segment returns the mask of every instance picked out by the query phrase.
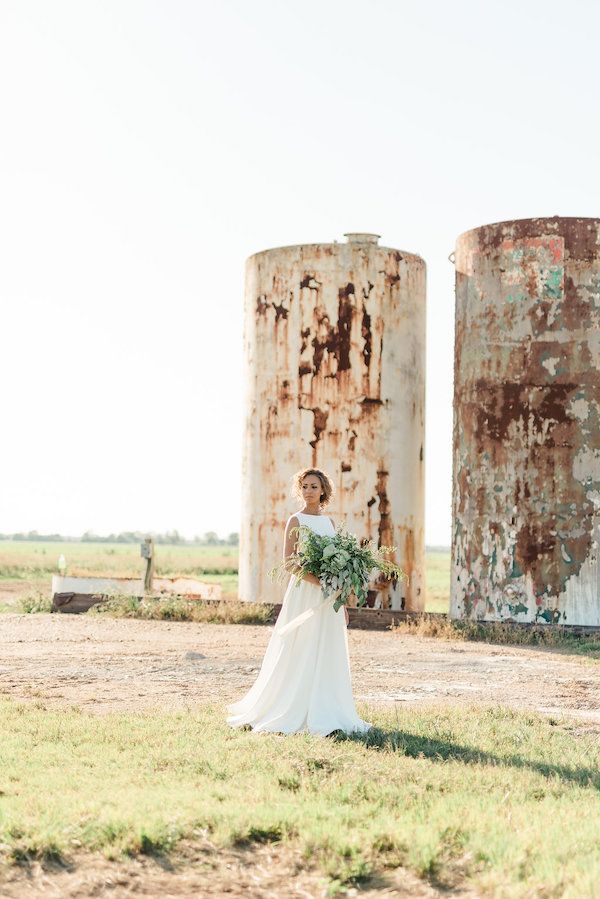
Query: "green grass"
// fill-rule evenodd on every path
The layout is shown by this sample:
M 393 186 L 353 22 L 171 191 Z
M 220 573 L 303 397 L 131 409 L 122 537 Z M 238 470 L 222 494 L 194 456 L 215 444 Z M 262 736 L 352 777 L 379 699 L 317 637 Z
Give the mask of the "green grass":
M 450 552 L 438 551 L 428 551 L 426 555 L 426 611 L 448 613 L 449 609 L 450 583 L 450 572 L 451 556 Z
M 144 567 L 137 544 L 54 543 L 27 541 L 0 541 L 0 589 L 10 587 L 14 593 L 27 595 L 33 591 L 49 591 L 51 575 L 58 573 L 57 560 L 63 553 L 67 561 L 67 574 L 77 576 L 138 577 Z M 156 576 L 189 576 L 221 585 L 225 597 L 238 597 L 238 546 L 175 546 L 157 545 L 156 550 Z M 427 612 L 448 612 L 449 603 L 450 553 L 433 551 L 426 554 Z M 15 607 L 0 598 L 0 611 Z
M 506 896 L 593 897 L 600 877 L 600 747 L 593 740 L 569 734 L 569 724 L 504 709 L 430 709 L 383 712 L 363 706 L 361 713 L 378 726 L 364 737 L 322 739 L 305 735 L 287 737 L 228 729 L 222 709 L 211 705 L 186 713 L 88 715 L 69 708 L 57 711 L 1 700 L 2 765 L 0 769 L 0 850 L 7 860 L 60 859 L 86 849 L 111 856 L 176 853 L 178 841 L 208 831 L 214 843 L 225 846 L 284 841 L 300 848 L 307 863 L 315 863 L 335 886 L 365 881 L 387 867 L 402 865 L 439 886 L 467 882 L 483 893 Z
M 139 544 L 52 543 L 28 541 L 0 541 L 0 578 L 30 578 L 43 575 L 48 576 L 58 573 L 57 562 L 62 553 L 67 561 L 67 574 L 75 576 L 105 576 L 134 577 L 139 575 L 143 568 Z M 238 568 L 238 548 L 234 546 L 176 546 L 158 545 L 156 549 L 156 575 L 167 577 L 181 575 L 196 577 L 208 573 L 224 576 L 236 576 Z
M 43 613 L 47 613 L 52 611 L 52 598 L 47 594 L 37 591 L 31 591 L 22 595 L 19 600 L 19 605 L 20 611 L 28 614 Z
M 79 576 L 139 577 L 143 569 L 143 562 L 138 544 L 53 543 L 28 541 L 0 541 L 0 611 L 13 611 L 33 593 L 42 592 L 49 595 L 52 575 L 58 573 L 57 564 L 59 556 L 63 553 L 67 561 L 67 575 Z M 203 546 L 199 547 L 158 545 L 156 549 L 156 575 L 165 577 L 186 576 L 221 585 L 224 597 L 236 598 L 238 590 L 238 548 L 234 546 Z

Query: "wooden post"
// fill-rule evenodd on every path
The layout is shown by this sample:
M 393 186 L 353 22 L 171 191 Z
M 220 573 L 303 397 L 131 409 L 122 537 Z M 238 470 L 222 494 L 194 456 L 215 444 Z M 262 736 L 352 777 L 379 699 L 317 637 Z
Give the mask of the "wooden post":
M 152 584 L 154 572 L 154 542 L 152 537 L 147 537 L 141 545 L 141 557 L 146 559 L 146 570 L 144 580 L 144 593 L 152 593 Z

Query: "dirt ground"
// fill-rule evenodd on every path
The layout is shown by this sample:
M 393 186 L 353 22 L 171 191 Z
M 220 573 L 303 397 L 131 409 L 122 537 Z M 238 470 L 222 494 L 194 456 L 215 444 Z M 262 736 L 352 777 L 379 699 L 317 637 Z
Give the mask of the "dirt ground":
M 175 865 L 142 857 L 118 864 L 94 855 L 82 855 L 72 867 L 57 866 L 44 869 L 36 863 L 26 871 L 21 868 L 9 868 L 3 877 L 0 869 L 0 899 L 71 899 L 87 897 L 108 897 L 112 899 L 188 897 L 224 897 L 251 899 L 315 899 L 327 896 L 325 878 L 314 870 L 308 870 L 298 850 L 276 845 L 258 846 L 250 850 L 218 851 L 208 843 L 184 848 Z M 349 888 L 347 895 L 365 897 L 410 897 L 416 899 L 434 899 L 447 895 L 403 868 L 390 871 L 361 888 Z M 458 888 L 452 893 L 462 899 L 472 899 L 475 893 Z
M 51 706 L 73 704 L 93 713 L 154 707 L 184 708 L 208 701 L 227 702 L 243 695 L 255 679 L 273 627 L 242 625 L 214 625 L 118 619 L 84 615 L 28 615 L 7 613 L 0 616 L 0 691 L 16 699 L 39 698 Z M 547 648 L 499 646 L 473 642 L 449 642 L 412 635 L 348 629 L 354 694 L 358 702 L 411 705 L 433 703 L 501 703 L 514 708 L 573 718 L 579 729 L 600 734 L 600 664 Z
M 28 615 L 7 613 L 0 616 L 0 692 L 19 700 L 41 700 L 49 706 L 75 705 L 92 713 L 159 707 L 170 709 L 194 706 L 208 701 L 225 703 L 244 694 L 255 680 L 272 628 L 266 626 L 218 625 L 115 619 L 84 615 Z M 574 720 L 577 732 L 600 735 L 600 665 L 547 648 L 493 646 L 481 643 L 450 642 L 410 635 L 349 629 L 348 633 L 355 698 L 370 703 L 414 706 L 432 703 L 463 704 L 499 704 Z M 117 863 L 83 855 L 72 868 L 45 870 L 38 866 L 0 870 L 0 897 L 43 896 L 78 897 L 183 896 L 310 897 L 326 896 L 323 880 L 317 872 L 306 871 L 287 847 L 260 847 L 252 851 L 215 852 L 208 845 L 192 847 L 176 868 L 148 859 Z M 443 894 L 399 868 L 378 884 L 350 891 L 349 895 L 434 897 Z M 473 895 L 457 889 L 452 895 Z

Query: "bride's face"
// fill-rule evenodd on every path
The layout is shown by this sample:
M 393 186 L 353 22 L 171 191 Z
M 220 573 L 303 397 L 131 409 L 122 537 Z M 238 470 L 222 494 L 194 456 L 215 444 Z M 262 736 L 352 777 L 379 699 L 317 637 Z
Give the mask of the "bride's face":
M 313 475 L 307 475 L 302 481 L 301 487 L 302 489 L 302 495 L 305 502 L 310 505 L 316 505 L 319 503 L 322 490 L 321 484 L 319 478 Z

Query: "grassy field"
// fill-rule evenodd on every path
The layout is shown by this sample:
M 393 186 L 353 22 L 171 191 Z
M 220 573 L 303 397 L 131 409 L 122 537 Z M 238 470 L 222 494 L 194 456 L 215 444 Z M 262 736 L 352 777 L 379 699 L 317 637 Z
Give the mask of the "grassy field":
M 450 552 L 438 551 L 427 551 L 426 556 L 426 612 L 442 612 L 447 613 L 449 609 L 450 577 L 450 566 L 451 556 Z
M 69 705 L 53 709 L 38 701 L 24 704 L 0 697 L 0 871 L 14 871 L 34 860 L 46 865 L 89 865 L 91 859 L 157 858 L 162 869 L 172 862 L 184 865 L 188 848 L 209 840 L 219 860 L 238 847 L 246 847 L 250 865 L 258 847 L 276 846 L 301 860 L 302 870 L 319 872 L 329 895 L 343 894 L 353 887 L 378 890 L 395 869 L 405 869 L 441 890 L 472 889 L 483 897 L 597 897 L 600 874 L 600 745 L 593 735 L 583 735 L 575 722 L 498 707 L 452 706 L 377 707 L 359 703 L 359 713 L 376 726 L 367 736 L 318 738 L 305 734 L 288 737 L 229 729 L 220 704 L 197 705 L 185 712 L 152 711 L 91 715 Z M 65 553 L 70 574 L 138 574 L 141 566 L 136 545 L 1 543 L 0 548 L 0 587 L 45 594 L 59 554 Z M 503 626 L 479 633 L 477 624 L 426 618 L 401 624 L 403 630 L 442 639 L 483 639 L 497 643 L 570 641 L 570 651 L 587 654 L 594 665 L 600 656 L 600 642 L 561 635 L 556 628 L 522 632 Z M 158 547 L 158 574 L 186 574 L 225 584 L 233 597 L 237 583 L 237 547 Z M 206 622 L 260 621 L 264 610 L 230 602 L 211 606 L 195 603 L 190 619 Z M 430 608 L 446 611 L 449 553 L 433 552 L 426 557 Z M 157 618 L 157 611 L 137 599 L 114 600 L 117 606 L 89 613 Z M 158 617 L 190 620 L 189 603 L 163 599 Z
M 143 567 L 138 544 L 53 543 L 26 541 L 0 541 L 0 588 L 5 597 L 9 595 L 18 597 L 31 593 L 49 593 L 51 575 L 57 573 L 57 560 L 63 553 L 67 561 L 67 574 L 86 576 L 139 576 Z M 156 575 L 166 577 L 181 575 L 199 578 L 222 586 L 224 597 L 236 597 L 238 585 L 238 546 L 167 546 L 159 545 L 156 549 Z M 450 553 L 445 552 L 429 552 L 426 557 L 427 611 L 448 611 Z M 0 599 L 0 608 L 14 607 L 11 603 Z
M 207 833 L 218 847 L 284 842 L 300 847 L 306 865 L 316 865 L 328 880 L 330 895 L 400 865 L 437 885 L 471 884 L 483 894 L 503 896 L 593 897 L 599 881 L 600 747 L 592 739 L 571 736 L 568 724 L 499 708 L 455 710 L 437 708 L 383 711 L 363 706 L 360 712 L 377 726 L 369 735 L 347 738 L 254 734 L 226 727 L 221 709 L 211 705 L 189 712 L 91 716 L 72 709 L 52 710 L 0 700 L 0 727 L 3 737 L 0 777 L 0 855 L 8 864 L 33 858 L 55 860 L 74 858 L 87 849 L 116 858 L 139 853 L 176 856 L 179 842 Z
M 5 600 L 0 599 L 0 611 L 14 608 L 14 601 L 29 595 L 49 594 L 52 575 L 58 573 L 57 564 L 59 556 L 63 554 L 67 561 L 67 574 L 75 576 L 139 577 L 144 567 L 138 544 L 56 543 L 25 541 L 0 541 L 0 591 Z M 238 575 L 238 546 L 164 546 L 156 547 L 156 575 L 169 577 L 181 575 L 193 577 L 221 585 L 224 597 L 237 597 Z

